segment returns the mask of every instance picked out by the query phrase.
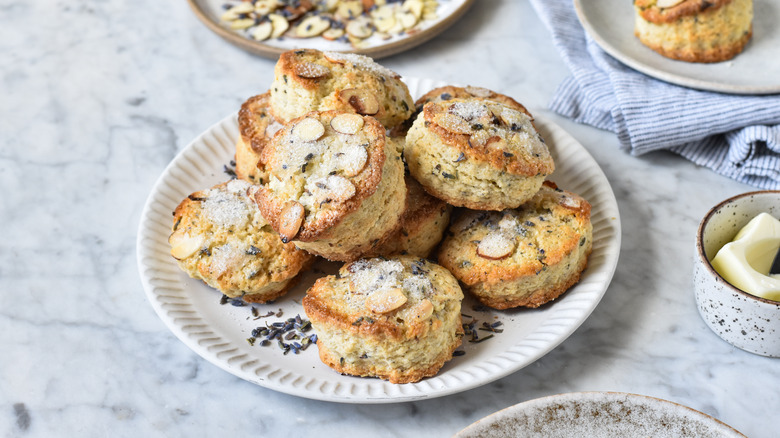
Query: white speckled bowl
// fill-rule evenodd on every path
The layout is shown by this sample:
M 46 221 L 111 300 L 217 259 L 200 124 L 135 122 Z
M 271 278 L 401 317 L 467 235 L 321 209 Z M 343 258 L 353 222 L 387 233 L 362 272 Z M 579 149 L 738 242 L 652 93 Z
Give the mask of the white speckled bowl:
M 603 438 L 622 437 L 627 438 L 662 437 L 723 438 L 746 438 L 740 432 L 712 417 L 688 407 L 669 401 L 642 395 L 612 392 L 577 392 L 544 397 L 524 402 L 499 411 L 476 422 L 456 434 L 453 438 L 500 438 L 515 437 L 538 438 Z
M 700 224 L 696 239 L 696 253 L 693 278 L 696 300 L 700 314 L 709 327 L 724 340 L 737 347 L 746 351 L 769 357 L 780 357 L 780 302 L 754 296 L 740 290 L 725 281 L 711 266 L 710 261 L 721 247 L 733 239 L 737 232 L 759 213 L 766 212 L 780 219 L 780 191 L 758 191 L 737 195 L 722 202 L 710 210 Z

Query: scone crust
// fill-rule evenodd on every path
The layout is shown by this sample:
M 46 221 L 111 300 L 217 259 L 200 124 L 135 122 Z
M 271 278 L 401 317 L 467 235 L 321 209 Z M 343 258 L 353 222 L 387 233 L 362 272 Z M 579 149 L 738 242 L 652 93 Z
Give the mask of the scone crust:
M 460 87 L 450 85 L 433 89 L 421 96 L 415 103 L 415 108 L 421 112 L 425 104 L 429 102 L 442 102 L 454 99 L 469 99 L 471 98 L 483 100 L 488 100 L 501 103 L 526 114 L 533 119 L 533 117 L 523 104 L 521 104 L 511 97 L 483 87 L 472 86 Z
M 642 43 L 665 57 L 682 61 L 707 63 L 727 61 L 742 52 L 752 36 L 752 27 L 753 9 L 752 0 L 688 0 L 669 8 L 657 8 L 655 0 L 636 0 L 635 34 Z
M 406 254 L 421 257 L 428 257 L 442 239 L 449 224 L 451 212 L 453 207 L 445 202 L 428 194 L 418 182 L 411 177 L 407 175 L 405 181 L 407 190 L 406 201 L 406 208 L 401 219 L 401 227 L 380 246 L 366 256 L 386 256 L 398 254 Z
M 240 178 L 256 184 L 264 183 L 265 175 L 263 165 L 259 162 L 262 151 L 271 140 L 273 136 L 282 126 L 271 114 L 269 110 L 270 98 L 270 92 L 248 98 L 242 105 L 238 113 L 238 120 L 240 137 L 237 142 L 235 158 L 236 162 L 236 175 Z
M 463 295 L 456 279 L 446 269 L 424 259 L 410 256 L 401 256 L 388 259 L 364 259 L 343 266 L 337 275 L 320 278 L 308 291 L 302 302 L 305 312 L 318 334 L 318 347 L 322 361 L 340 373 L 361 376 L 373 376 L 388 380 L 393 383 L 409 383 L 436 374 L 461 343 L 462 330 L 460 308 Z M 382 313 L 371 310 L 370 302 L 389 289 L 401 290 L 405 297 L 405 302 L 395 309 Z
M 451 226 L 438 254 L 439 263 L 451 271 L 481 303 L 497 309 L 504 309 L 521 306 L 535 308 L 558 297 L 578 281 L 592 248 L 592 226 L 590 222 L 590 204 L 580 196 L 558 189 L 552 182 L 546 182 L 537 195 L 517 209 L 503 212 L 487 212 L 467 211 Z M 488 242 L 498 249 L 492 252 Z
M 230 297 L 240 297 L 249 302 L 265 302 L 283 295 L 292 286 L 297 275 L 308 267 L 314 257 L 290 244 L 284 244 L 263 218 L 247 193 L 251 185 L 242 180 L 233 180 L 192 194 L 183 200 L 174 211 L 174 223 L 169 241 L 172 246 L 172 252 L 182 270 L 192 277 L 203 280 L 207 284 Z M 189 246 L 191 250 L 181 253 L 182 249 Z
M 311 49 L 290 50 L 281 55 L 275 67 L 275 78 L 271 88 L 271 110 L 277 120 L 288 121 L 311 111 L 335 110 L 357 112 L 363 115 L 371 115 L 388 128 L 394 127 L 409 118 L 414 108 L 414 102 L 406 86 L 401 80 L 398 74 L 376 63 L 370 58 L 362 55 L 327 52 Z M 362 110 L 359 102 L 351 101 L 352 94 L 344 94 L 347 90 L 359 90 L 360 95 L 378 104 L 375 112 Z
M 298 247 L 331 260 L 352 261 L 383 242 L 400 227 L 400 218 L 405 206 L 405 187 L 403 179 L 403 165 L 395 143 L 385 137 L 384 127 L 372 117 L 349 114 L 362 120 L 360 131 L 353 135 L 345 135 L 334 130 L 330 121 L 345 113 L 336 111 L 310 113 L 292 121 L 277 133 L 271 143 L 264 149 L 261 159 L 268 173 L 268 183 L 255 190 L 254 198 L 262 213 L 274 229 L 288 240 L 294 241 Z M 324 128 L 324 134 L 317 141 L 305 142 L 297 141 L 293 130 L 306 119 L 318 120 Z M 286 209 L 291 203 L 296 203 L 303 206 L 305 213 L 299 229 L 292 234 L 283 229 Z M 355 152 L 356 147 L 365 158 L 357 168 L 350 168 L 350 158 L 361 158 Z M 337 182 L 342 191 L 333 188 L 332 181 Z M 345 157 L 345 164 L 341 165 L 340 157 Z M 352 195 L 345 190 L 355 190 Z
M 415 101 L 415 111 L 409 119 L 393 130 L 393 135 L 401 135 L 405 136 L 412 124 L 424 107 L 429 102 L 442 102 L 450 100 L 454 98 L 461 99 L 467 99 L 471 98 L 494 101 L 504 104 L 531 117 L 533 123 L 533 117 L 524 106 L 511 97 L 486 88 L 473 86 L 460 87 L 449 85 L 430 90 Z
M 470 98 L 427 103 L 407 134 L 404 154 L 410 172 L 429 193 L 453 205 L 482 210 L 499 210 L 516 207 L 531 197 L 541 185 L 545 177 L 554 171 L 553 160 L 542 138 L 533 126 L 531 117 L 506 105 L 493 101 Z

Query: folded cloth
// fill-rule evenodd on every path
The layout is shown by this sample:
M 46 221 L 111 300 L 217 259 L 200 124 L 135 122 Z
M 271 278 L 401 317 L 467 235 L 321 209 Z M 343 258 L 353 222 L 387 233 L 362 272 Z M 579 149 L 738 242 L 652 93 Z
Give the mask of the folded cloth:
M 552 34 L 554 43 L 572 74 L 559 86 L 550 105 L 550 109 L 573 120 L 617 133 L 622 148 L 635 155 L 663 149 L 672 151 L 699 165 L 708 167 L 720 174 L 765 189 L 780 189 L 780 95 L 762 96 L 730 95 L 689 89 L 653 79 L 622 64 L 604 52 L 585 32 L 578 20 L 571 0 L 531 0 L 531 4 Z

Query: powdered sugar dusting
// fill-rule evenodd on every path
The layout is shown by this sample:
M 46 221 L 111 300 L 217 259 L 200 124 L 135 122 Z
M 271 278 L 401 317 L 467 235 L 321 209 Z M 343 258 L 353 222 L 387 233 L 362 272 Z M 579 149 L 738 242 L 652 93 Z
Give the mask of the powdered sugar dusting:
M 247 189 L 252 186 L 246 181 L 236 179 L 231 181 L 224 187 L 216 187 L 207 191 L 206 198 L 201 205 L 205 218 L 213 224 L 224 228 L 239 227 L 243 226 L 250 220 L 252 215 L 246 194 Z
M 404 269 L 403 264 L 398 261 L 390 260 L 371 259 L 369 260 L 360 260 L 350 265 L 351 279 L 354 292 L 360 294 L 367 294 L 375 290 L 402 287 L 398 277 Z
M 307 62 L 295 64 L 294 70 L 296 75 L 305 78 L 318 78 L 326 76 L 330 73 L 330 69 L 317 63 Z
M 317 203 L 322 203 L 332 201 L 345 201 L 353 197 L 356 193 L 355 187 L 347 178 L 337 175 L 328 175 L 327 177 L 315 179 L 307 182 L 306 188 L 312 195 Z
M 449 112 L 458 116 L 467 121 L 471 121 L 488 116 L 488 108 L 482 101 L 474 100 L 467 101 L 454 102 L 449 108 Z
M 334 162 L 335 170 L 341 170 L 348 176 L 354 176 L 360 173 L 365 166 L 368 160 L 368 154 L 364 145 L 350 145 L 334 155 Z
M 579 200 L 575 198 L 565 194 L 562 194 L 559 200 L 560 205 L 564 206 L 565 207 L 574 209 L 578 209 L 582 206 Z
M 370 57 L 363 55 L 348 53 L 324 52 L 324 54 L 327 58 L 336 62 L 349 63 L 361 70 L 370 72 L 394 78 L 399 77 L 399 75 L 393 71 L 377 63 Z
M 211 253 L 212 255 L 210 263 L 210 267 L 212 275 L 219 276 L 229 271 L 239 269 L 243 266 L 243 262 L 246 256 L 245 249 L 237 246 L 226 243 L 226 244 L 214 248 Z
M 349 268 L 351 274 L 351 284 L 350 291 L 354 294 L 367 296 L 377 291 L 400 288 L 411 299 L 419 301 L 433 293 L 433 285 L 429 277 L 419 270 L 416 275 L 413 268 L 411 275 L 401 262 L 394 260 L 372 259 L 365 259 L 352 263 Z

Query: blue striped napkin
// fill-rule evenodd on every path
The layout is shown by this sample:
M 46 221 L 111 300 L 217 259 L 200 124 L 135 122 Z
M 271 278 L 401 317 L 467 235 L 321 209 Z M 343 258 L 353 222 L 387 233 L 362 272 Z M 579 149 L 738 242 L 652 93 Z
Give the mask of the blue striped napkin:
M 532 5 L 552 34 L 554 43 L 572 74 L 558 87 L 549 109 L 574 120 L 616 133 L 622 147 L 635 156 L 662 149 L 670 150 L 699 165 L 708 167 L 720 174 L 763 189 L 780 189 L 780 95 L 764 96 L 739 96 L 694 90 L 653 79 L 622 64 L 604 52 L 584 31 L 578 20 L 571 0 L 531 0 Z

